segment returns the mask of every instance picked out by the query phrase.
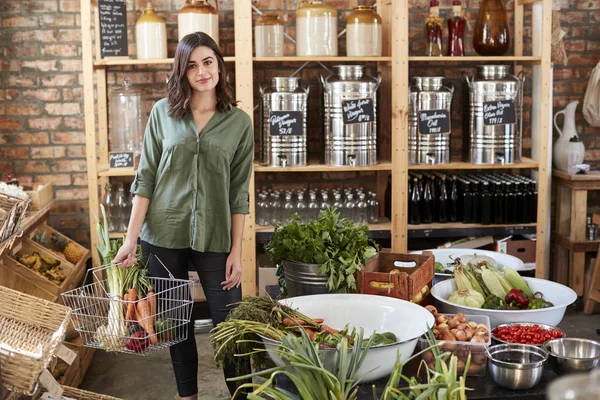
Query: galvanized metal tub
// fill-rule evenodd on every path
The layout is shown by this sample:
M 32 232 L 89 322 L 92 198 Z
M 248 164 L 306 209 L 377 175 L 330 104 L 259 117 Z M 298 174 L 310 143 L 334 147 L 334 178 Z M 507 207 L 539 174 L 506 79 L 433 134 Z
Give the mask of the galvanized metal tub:
M 317 275 L 317 273 L 320 267 L 320 264 L 310 264 L 288 261 L 284 261 L 283 266 L 285 279 L 289 297 L 317 294 L 333 293 L 326 286 L 328 277 Z

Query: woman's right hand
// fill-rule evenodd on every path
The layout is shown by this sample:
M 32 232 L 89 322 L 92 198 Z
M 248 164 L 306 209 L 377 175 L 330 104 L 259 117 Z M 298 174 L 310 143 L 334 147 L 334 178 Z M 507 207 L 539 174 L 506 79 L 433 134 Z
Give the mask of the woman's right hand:
M 116 256 L 113 261 L 116 264 L 123 268 L 129 267 L 134 265 L 137 261 L 136 257 L 137 245 L 137 240 L 133 241 L 126 239 L 123 245 L 119 249 Z

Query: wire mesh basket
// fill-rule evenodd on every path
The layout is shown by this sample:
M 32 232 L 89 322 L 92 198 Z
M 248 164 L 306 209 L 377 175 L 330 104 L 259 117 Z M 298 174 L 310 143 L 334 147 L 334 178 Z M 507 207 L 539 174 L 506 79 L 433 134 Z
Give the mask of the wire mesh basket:
M 122 268 L 113 264 L 91 269 L 95 278 L 93 283 L 75 289 L 62 294 L 65 304 L 72 309 L 72 321 L 75 328 L 80 334 L 85 346 L 102 350 L 140 355 L 147 355 L 155 351 L 162 350 L 187 339 L 193 304 L 190 287 L 195 281 L 177 279 L 166 269 L 169 278 L 149 277 L 149 281 L 154 288 L 154 295 L 150 291 L 146 297 L 135 301 L 125 300 L 119 296 L 110 296 L 108 277 L 112 268 Z M 132 308 L 136 311 L 127 318 Z

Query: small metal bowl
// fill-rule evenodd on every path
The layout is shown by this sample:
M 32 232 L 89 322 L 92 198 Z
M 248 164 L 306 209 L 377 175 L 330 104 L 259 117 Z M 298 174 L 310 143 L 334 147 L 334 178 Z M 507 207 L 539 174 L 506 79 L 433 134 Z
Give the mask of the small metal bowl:
M 574 372 L 584 372 L 600 366 L 600 342 L 586 339 L 574 338 L 562 338 L 548 341 L 542 346 L 549 354 L 549 364 L 558 375 Z
M 493 340 L 493 343 L 508 344 L 519 344 L 521 343 L 508 342 L 504 340 L 497 338 L 493 333 L 494 329 L 504 327 L 510 327 L 515 325 L 528 326 L 538 325 L 541 329 L 553 330 L 557 329 L 561 331 L 564 339 L 566 336 L 565 332 L 561 329 L 557 327 L 550 325 L 540 323 L 522 322 L 517 323 L 501 324 L 493 328 L 490 332 L 490 334 Z M 533 346 L 541 347 L 543 344 L 530 344 Z
M 548 358 L 548 352 L 542 348 L 530 345 L 516 344 L 500 344 L 485 349 L 488 360 L 488 370 L 495 383 L 503 387 L 513 390 L 526 390 L 531 388 L 538 384 L 542 377 L 544 364 Z

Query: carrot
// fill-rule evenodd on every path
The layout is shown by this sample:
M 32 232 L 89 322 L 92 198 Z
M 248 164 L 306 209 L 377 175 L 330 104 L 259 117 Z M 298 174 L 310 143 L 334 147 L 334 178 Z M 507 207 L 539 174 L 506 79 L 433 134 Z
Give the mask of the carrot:
M 134 321 L 135 319 L 135 302 L 137 299 L 138 294 L 136 289 L 132 287 L 126 294 L 124 299 L 128 301 L 127 306 L 127 310 L 125 320 L 128 321 Z
M 325 324 L 321 324 L 320 328 L 321 330 L 333 335 L 333 334 L 337 334 L 340 332 L 330 327 Z
M 307 322 L 301 319 L 295 320 L 289 319 L 291 318 L 284 317 L 282 320 L 282 324 L 287 327 L 303 326 L 308 325 L 309 325 Z
M 148 333 L 151 344 L 157 344 L 157 338 L 155 333 L 153 324 L 151 319 L 150 310 L 150 305 L 148 299 L 142 299 L 138 301 L 137 305 L 138 319 L 140 324 L 144 329 Z
M 322 324 L 324 321 L 324 319 L 322 318 L 314 318 L 312 319 L 314 323 L 318 324 Z
M 150 311 L 152 324 L 155 322 L 157 309 L 156 308 L 156 295 L 154 291 L 150 291 L 147 296 L 149 303 L 150 307 Z
M 306 333 L 308 334 L 311 341 L 314 341 L 319 333 L 314 330 L 309 328 L 305 328 Z

